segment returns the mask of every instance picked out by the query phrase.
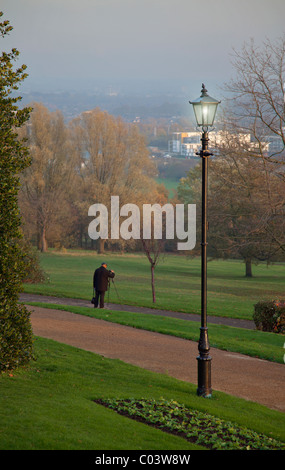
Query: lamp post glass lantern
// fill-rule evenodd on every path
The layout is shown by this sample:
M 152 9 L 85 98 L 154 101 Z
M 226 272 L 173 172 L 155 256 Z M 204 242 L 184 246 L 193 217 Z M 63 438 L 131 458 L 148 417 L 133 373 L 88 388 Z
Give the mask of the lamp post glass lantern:
M 211 397 L 212 393 L 211 384 L 211 361 L 209 341 L 208 337 L 207 318 L 207 227 L 207 192 L 208 170 L 208 157 L 212 155 L 208 149 L 208 128 L 213 125 L 219 101 L 209 96 L 205 87 L 202 83 L 201 96 L 197 99 L 188 103 L 192 104 L 197 124 L 203 131 L 201 140 L 202 144 L 202 149 L 197 153 L 202 159 L 202 222 L 201 245 L 201 319 L 200 336 L 198 345 L 199 355 L 197 358 L 198 364 L 198 382 L 197 395 L 205 397 Z
M 193 105 L 193 108 L 197 124 L 200 128 L 200 126 L 207 128 L 213 125 L 216 113 L 217 107 L 220 102 L 208 95 L 207 91 L 204 84 L 202 84 L 201 96 L 193 101 L 189 103 Z

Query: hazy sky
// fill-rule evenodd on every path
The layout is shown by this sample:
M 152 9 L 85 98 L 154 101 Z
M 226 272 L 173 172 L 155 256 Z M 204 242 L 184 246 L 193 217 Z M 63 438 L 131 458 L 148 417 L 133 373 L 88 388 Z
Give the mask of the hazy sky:
M 233 47 L 239 50 L 244 42 L 254 38 L 257 43 L 267 38 L 275 40 L 285 32 L 285 0 L 85 0 L 1 0 L 0 7 L 4 14 L 4 18 L 9 20 L 14 29 L 2 42 L 1 50 L 7 51 L 12 47 L 17 47 L 21 54 L 19 61 L 27 65 L 30 83 L 45 84 L 47 79 L 68 79 L 79 86 L 87 80 L 107 79 L 111 82 L 120 79 L 150 80 L 155 79 L 162 84 L 173 79 L 185 82 L 206 83 L 209 89 L 212 83 L 223 83 L 234 73 L 229 59 Z

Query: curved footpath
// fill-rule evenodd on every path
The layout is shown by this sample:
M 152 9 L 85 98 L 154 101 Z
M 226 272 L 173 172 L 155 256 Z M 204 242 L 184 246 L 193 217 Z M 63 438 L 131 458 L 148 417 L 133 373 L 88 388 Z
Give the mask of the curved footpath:
M 31 311 L 31 321 L 34 334 L 40 336 L 48 338 L 99 354 L 105 357 L 119 359 L 125 362 L 159 373 L 167 374 L 181 380 L 197 384 L 197 363 L 196 358 L 198 354 L 197 342 L 190 341 L 161 334 L 145 331 L 59 310 L 26 305 Z M 275 363 L 217 349 L 211 347 L 212 367 L 212 385 L 213 391 L 217 390 L 265 405 L 270 408 L 285 412 L 285 408 L 284 365 Z M 21 294 L 20 301 L 25 302 L 39 301 L 57 304 L 88 306 L 92 308 L 90 302 L 73 299 L 65 299 L 27 294 Z M 150 313 L 184 318 L 183 314 L 131 307 L 111 304 L 107 304 L 110 309 Z M 253 328 L 252 322 L 248 322 L 235 320 L 229 324 L 229 319 L 214 319 L 210 317 L 207 322 L 226 324 L 233 326 Z M 199 315 L 186 315 L 189 320 L 199 321 Z

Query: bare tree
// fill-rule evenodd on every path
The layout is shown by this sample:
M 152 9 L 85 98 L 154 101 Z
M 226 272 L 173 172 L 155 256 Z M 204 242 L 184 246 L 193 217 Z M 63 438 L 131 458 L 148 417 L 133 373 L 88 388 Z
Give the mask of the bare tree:
M 208 202 L 209 208 L 209 256 L 220 258 L 235 258 L 244 259 L 247 277 L 252 277 L 252 263 L 262 261 L 268 262 L 284 258 L 285 240 L 285 182 L 275 170 L 275 165 L 266 159 L 252 157 L 252 145 L 247 136 L 226 133 L 222 142 L 215 152 L 216 156 L 210 161 Z M 181 181 L 178 191 L 179 196 L 184 203 L 198 203 L 197 216 L 200 217 L 201 174 L 199 166 L 197 168 L 190 170 L 186 178 Z
M 253 41 L 244 44 L 240 51 L 233 50 L 233 64 L 236 74 L 235 78 L 225 85 L 228 96 L 228 108 L 224 107 L 224 118 L 221 127 L 223 131 L 223 138 L 216 149 L 220 155 L 220 159 L 216 157 L 211 160 L 209 176 L 210 180 L 210 242 L 217 256 L 242 256 L 247 264 L 247 276 L 251 275 L 251 260 L 265 259 L 269 260 L 284 252 L 285 242 L 284 236 L 285 230 L 285 167 L 285 35 L 274 42 L 267 40 L 258 47 Z M 187 197 L 194 194 L 191 179 L 186 179 L 184 185 L 180 185 L 180 195 Z M 193 172 L 190 178 L 194 177 Z
M 161 254 L 163 250 L 163 246 L 164 244 L 163 240 L 156 240 L 154 239 L 146 240 L 142 238 L 141 241 L 143 248 L 144 251 L 150 263 L 151 272 L 151 276 L 152 298 L 154 304 L 156 302 L 155 281 L 155 275 L 154 277 L 155 268 L 157 265 Z
M 149 262 L 150 262 L 151 274 L 152 299 L 154 304 L 156 302 L 155 279 L 155 269 L 164 251 L 166 239 L 165 234 L 165 213 L 163 209 L 168 200 L 169 193 L 163 185 L 153 183 L 152 191 L 144 197 L 144 203 L 156 206 L 156 204 L 161 207 L 161 212 L 159 208 L 157 214 L 158 218 L 157 222 L 161 225 L 161 234 L 157 234 L 162 238 L 155 238 L 154 227 L 156 216 L 151 217 L 147 223 L 149 226 L 149 238 L 145 238 L 144 231 L 141 227 L 141 237 L 140 237 L 143 250 Z M 159 218 L 161 213 L 161 219 Z
M 209 186 L 209 220 L 210 228 L 209 241 L 213 254 L 219 257 L 240 257 L 244 260 L 246 267 L 246 277 L 252 277 L 252 262 L 264 261 L 271 262 L 281 257 L 285 247 L 285 186 L 283 180 L 273 171 L 272 164 L 240 154 L 231 154 L 229 152 L 212 162 Z
M 236 72 L 236 78 L 226 85 L 226 89 L 230 94 L 230 99 L 233 105 L 230 109 L 230 113 L 227 117 L 228 122 L 245 133 L 250 132 L 256 143 L 255 149 L 251 152 L 253 156 L 264 158 L 275 164 L 275 171 L 279 171 L 280 177 L 284 178 L 285 132 L 285 34 L 273 43 L 267 39 L 260 47 L 256 46 L 253 40 L 249 43 L 245 43 L 241 51 L 234 51 L 233 60 L 233 65 Z M 266 141 L 269 145 L 263 145 Z

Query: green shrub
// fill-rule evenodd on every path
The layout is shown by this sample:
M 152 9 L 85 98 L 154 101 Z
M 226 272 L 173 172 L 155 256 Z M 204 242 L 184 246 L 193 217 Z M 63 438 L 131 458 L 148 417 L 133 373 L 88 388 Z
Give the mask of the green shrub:
M 261 301 L 255 304 L 254 309 L 253 319 L 257 329 L 264 331 L 279 333 L 285 334 L 285 300 L 274 300 L 270 301 Z
M 30 108 L 19 109 L 16 103 L 22 98 L 10 96 L 12 92 L 18 89 L 18 84 L 27 76 L 25 72 L 26 66 L 22 66 L 15 71 L 13 69 L 13 63 L 17 58 L 19 53 L 14 47 L 10 53 L 2 52 L 0 59 L 0 187 L 0 371 L 14 368 L 27 363 L 32 357 L 32 330 L 29 318 L 29 312 L 25 307 L 18 304 L 18 297 L 22 287 L 22 283 L 25 272 L 25 255 L 20 245 L 21 233 L 20 229 L 21 221 L 18 205 L 18 192 L 20 185 L 20 173 L 31 163 L 28 150 L 20 139 L 17 131 L 29 119 Z M 2 38 L 11 31 L 12 27 L 9 25 L 9 21 L 0 22 L 0 34 Z M 4 15 L 0 11 L 0 18 Z
M 23 282 L 31 284 L 35 283 L 39 283 L 48 282 L 49 278 L 41 267 L 37 250 L 32 246 L 30 242 L 24 239 L 19 240 L 20 245 L 24 256 L 24 273 Z
M 17 304 L 16 302 L 8 302 L 5 306 L 0 308 L 0 372 L 14 369 L 18 367 L 28 364 L 31 359 L 33 359 L 33 334 L 31 324 L 29 319 L 30 313 L 25 306 Z

